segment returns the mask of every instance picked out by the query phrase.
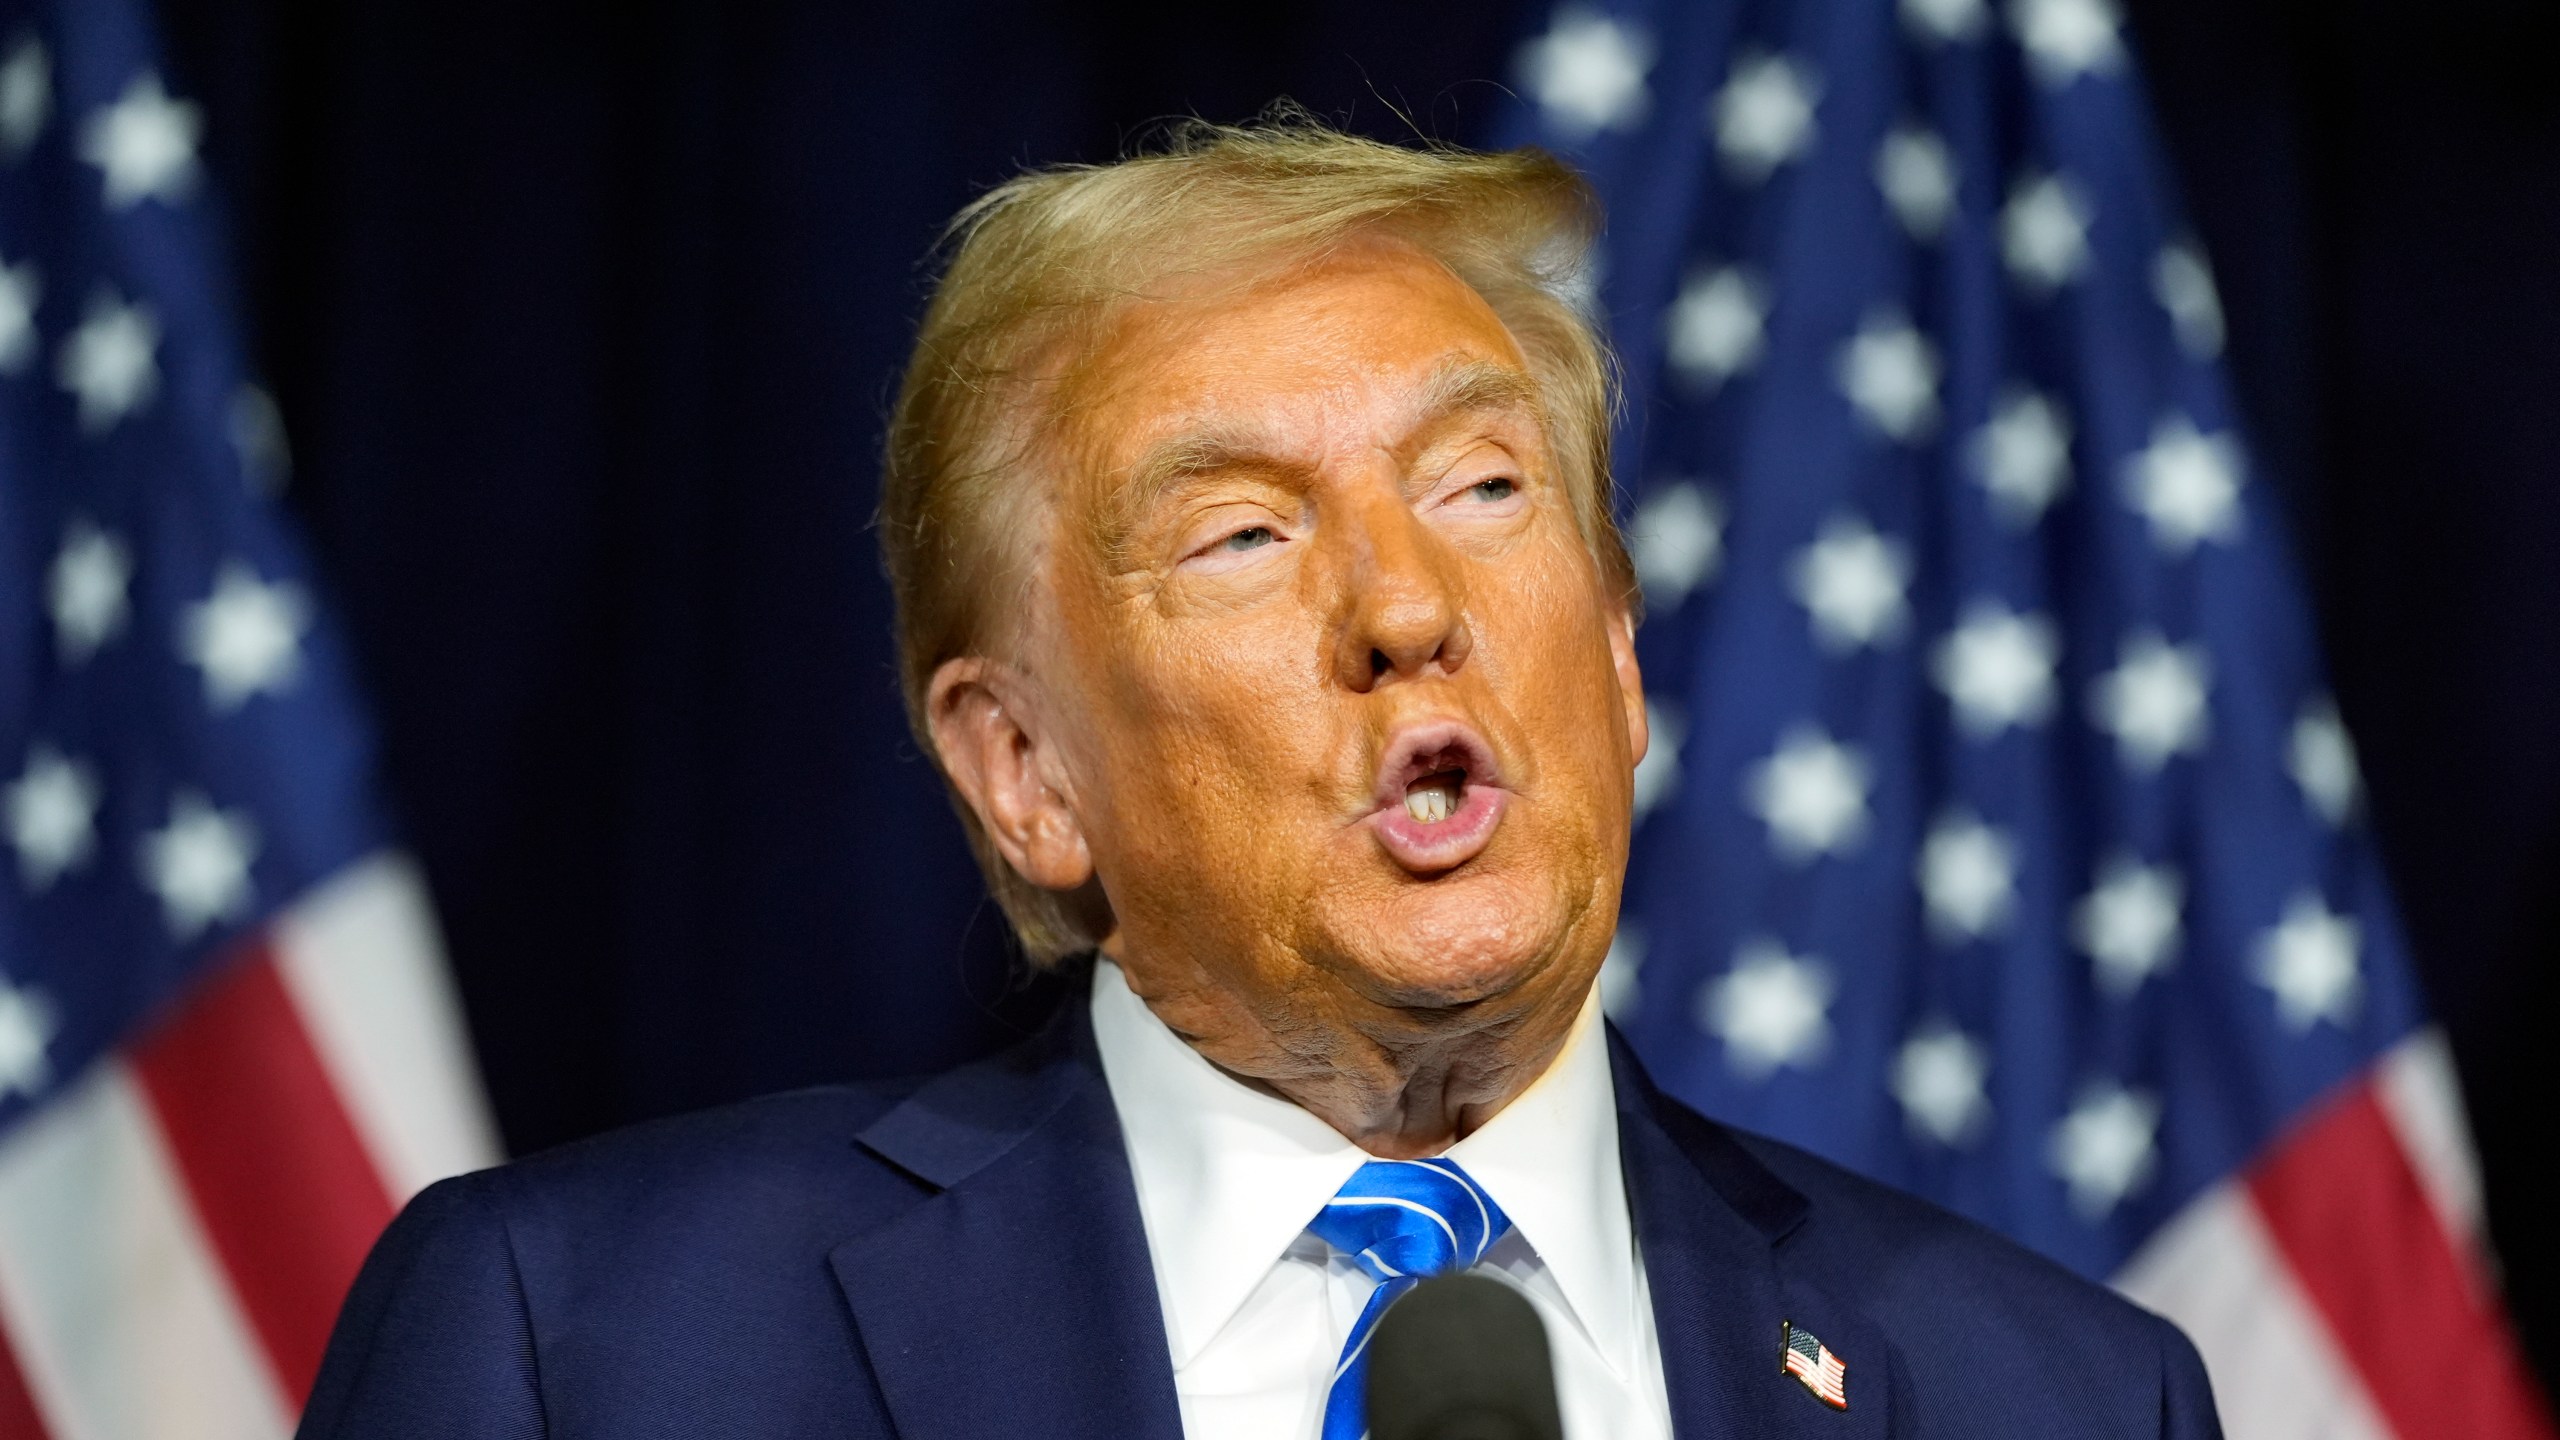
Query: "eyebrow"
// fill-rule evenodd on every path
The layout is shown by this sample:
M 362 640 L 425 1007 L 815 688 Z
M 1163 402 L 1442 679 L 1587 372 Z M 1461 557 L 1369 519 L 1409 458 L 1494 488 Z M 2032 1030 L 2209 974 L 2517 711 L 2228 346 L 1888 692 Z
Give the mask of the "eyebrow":
M 1131 467 L 1109 502 L 1105 541 L 1116 562 L 1140 518 L 1161 498 L 1198 476 L 1239 469 L 1292 473 L 1304 466 L 1282 455 L 1251 427 L 1212 423 L 1172 436 L 1150 447 Z M 1510 410 L 1543 420 L 1542 395 L 1535 381 L 1520 369 L 1490 361 L 1450 359 L 1442 362 L 1425 382 L 1406 432 L 1421 435 L 1462 414 Z
M 1535 417 L 1543 417 L 1542 395 L 1534 379 L 1517 368 L 1489 361 L 1445 361 L 1425 383 L 1423 399 L 1411 429 L 1419 433 L 1459 414 L 1510 409 Z

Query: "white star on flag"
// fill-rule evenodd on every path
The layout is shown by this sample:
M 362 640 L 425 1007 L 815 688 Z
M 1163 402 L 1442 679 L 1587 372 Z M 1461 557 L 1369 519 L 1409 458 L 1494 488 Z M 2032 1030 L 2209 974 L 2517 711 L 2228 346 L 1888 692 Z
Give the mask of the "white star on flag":
M 1981 1133 L 1990 1110 L 1985 1088 L 1990 1063 L 1987 1048 L 1943 1020 L 1925 1027 L 1908 1038 L 1896 1055 L 1889 1083 L 1913 1130 L 1946 1146 L 1959 1145 Z
M 95 822 L 102 791 L 93 769 L 40 744 L 31 751 L 24 773 L 8 785 L 0 804 L 25 888 L 34 893 L 48 889 L 63 875 L 84 865 L 95 852 Z
M 52 107 L 51 65 L 46 49 L 40 40 L 31 35 L 20 42 L 0 65 L 0 151 L 12 157 L 23 156 L 34 144 L 50 118 Z
M 1648 700 L 1645 707 L 1649 741 L 1644 758 L 1637 764 L 1632 782 L 1633 818 L 1640 821 L 1677 789 L 1681 778 L 1680 747 L 1686 733 L 1683 715 L 1667 704 Z
M 1913 572 L 1908 549 L 1897 540 L 1881 536 L 1855 516 L 1835 516 L 1824 524 L 1815 541 L 1799 551 L 1790 568 L 1791 593 L 1809 610 L 1816 636 L 1827 649 L 1843 651 L 1890 642 L 1902 634 L 1908 617 L 1906 591 Z
M 2098 679 L 2093 696 L 2093 718 L 2116 740 L 2120 759 L 2129 770 L 2144 774 L 2158 771 L 2172 756 L 2200 751 L 2206 738 L 2209 662 L 2202 647 L 2171 645 L 2156 633 L 2146 632 L 2128 638 L 2120 648 L 2118 666 Z
M 1764 352 L 1769 301 L 1765 284 L 1743 269 L 1732 267 L 1693 273 L 1684 282 L 1668 313 L 1668 358 L 1685 378 L 1711 392 L 1725 381 L 1754 367 Z
M 124 542 L 92 525 L 74 521 L 48 572 L 46 596 L 60 657 L 66 664 L 80 664 L 120 633 L 130 613 L 129 587 L 134 565 Z
M 2021 388 L 2004 393 L 1990 418 L 1972 437 L 1969 460 L 1989 496 L 1996 516 L 2015 530 L 2031 527 L 2070 484 L 2072 427 L 2062 409 L 2046 396 Z
M 15 265 L 0 263 L 0 373 L 15 374 L 25 370 L 37 353 L 39 339 L 35 324 L 35 313 L 41 294 L 39 270 L 31 260 Z
M 1627 537 L 1635 570 L 1647 604 L 1658 611 L 1677 607 L 1700 584 L 1713 576 L 1721 560 L 1724 508 L 1720 499 L 1689 480 L 1657 481 L 1629 523 Z
M 2332 826 L 2342 825 L 2354 814 L 2362 792 L 2361 774 L 2354 747 L 2334 702 L 2322 698 L 2305 707 L 2289 733 L 2287 767 L 2311 808 Z
M 1612 940 L 1598 978 L 1599 995 L 1605 1015 L 1622 1024 L 1634 1018 L 1641 1001 L 1641 973 L 1646 947 L 1645 935 L 1639 927 L 1623 920 Z
M 2038 725 L 2048 718 L 2053 707 L 2059 643 L 2053 624 L 2042 616 L 2016 614 L 1994 599 L 1969 605 L 1962 623 L 1944 639 L 1933 657 L 1932 676 L 1953 705 L 1958 727 L 1975 740 L 1988 740 L 2009 728 Z
M 196 104 L 171 99 L 157 74 L 146 72 L 133 78 L 116 102 L 94 113 L 81 129 L 80 155 L 103 173 L 104 202 L 109 210 L 123 210 L 147 198 L 174 204 L 189 197 L 200 175 L 196 151 L 202 133 L 202 116 Z
M 1957 177 L 1954 162 L 1945 142 L 1930 130 L 1905 125 L 1890 132 L 1878 149 L 1875 172 L 1876 182 L 1905 230 L 1919 241 L 1933 241 L 1942 234 L 1957 199 Z
M 2358 963 L 2360 927 L 2355 919 L 2332 912 L 2316 893 L 2304 892 L 2291 901 L 2281 922 L 2261 938 L 2255 958 L 2254 977 L 2274 994 L 2279 1016 L 2287 1029 L 2301 1034 L 2323 1019 L 2343 1029 L 2352 1023 L 2363 989 Z
M 1818 85 L 1808 70 L 1783 56 L 1762 55 L 1737 58 L 1728 79 L 1711 102 L 1711 120 L 1718 148 L 1729 170 L 1743 180 L 1755 182 L 1809 150 L 1814 140 Z
M 257 830 L 244 814 L 219 810 L 200 794 L 183 790 L 173 800 L 167 825 L 144 838 L 141 864 L 146 885 L 160 898 L 171 936 L 181 942 L 192 940 L 216 920 L 235 920 L 246 916 L 251 898 L 250 866 L 259 846 Z
M 2160 250 L 2152 271 L 2153 294 L 2170 316 L 2180 346 L 2193 358 L 2205 362 L 2219 357 L 2225 338 L 2224 316 L 2209 266 L 2200 250 L 2192 244 L 2173 244 Z
M 2032 176 L 2021 179 L 2013 188 L 2000 218 L 2003 256 L 2009 272 L 2028 292 L 2044 296 L 2079 277 L 2088 266 L 2090 207 L 2076 186 L 2060 176 Z
M 1703 1030 L 1723 1041 L 1730 1069 L 1745 1079 L 1763 1079 L 1784 1065 L 1809 1070 L 1828 1054 L 1831 1036 L 1826 1010 L 1836 990 L 1827 967 L 1814 958 L 1793 956 L 1777 944 L 1758 940 L 1742 947 L 1730 972 L 1707 983 L 1699 993 L 1696 1019 Z
M 2093 959 L 2099 984 L 2112 996 L 2121 1000 L 2134 994 L 2146 979 L 2164 971 L 2174 959 L 2182 937 L 2183 880 L 2173 867 L 2146 865 L 2126 854 L 2108 860 L 2091 891 L 2074 906 L 2071 925 L 2074 943 Z
M 2149 1178 L 2156 1164 L 2156 1134 L 2161 1111 L 2157 1098 L 2103 1081 L 2090 1087 L 2052 1133 L 2047 1160 L 2068 1187 L 2072 1206 L 2090 1223 L 2102 1222 L 2126 1196 L 2140 1188 Z
M 2121 21 L 2112 0 L 2013 0 L 2009 7 L 2009 21 L 2038 81 L 2051 88 L 2065 87 L 2083 75 L 2112 73 L 2122 62 Z
M 217 712 L 234 710 L 258 693 L 281 693 L 292 684 L 300 672 L 300 642 L 311 621 L 310 605 L 298 587 L 289 582 L 264 583 L 246 563 L 231 561 L 223 564 L 209 598 L 187 608 L 180 630 L 181 653 L 203 671 L 208 702 Z
M 1952 814 L 1937 821 L 1924 841 L 1916 867 L 1932 933 L 1943 943 L 1958 944 L 1982 938 L 2004 925 L 2014 905 L 2017 862 L 2016 844 L 2006 834 L 1967 814 Z
M 2237 539 L 2243 526 L 2239 498 L 2243 462 L 2239 447 L 2228 435 L 2202 433 L 2184 415 L 2171 415 L 2155 425 L 2149 445 L 2128 461 L 2124 480 L 2129 501 L 2147 520 L 2155 546 L 2172 557 L 2185 556 L 2204 540 L 2227 543 Z
M 1635 128 L 1651 109 L 1645 78 L 1655 56 L 1650 37 L 1641 29 L 1590 9 L 1571 5 L 1558 10 L 1546 34 L 1523 45 L 1517 64 L 1524 88 L 1539 107 L 1547 124 L 1564 138 L 1580 142 L 1602 131 Z
M 1939 415 L 1938 387 L 1943 366 L 1934 346 L 1902 317 L 1887 312 L 1871 315 L 1839 354 L 1835 374 L 1842 392 L 1875 428 L 1891 439 L 1908 444 L 1923 439 L 1935 428 Z
M 1985 16 L 1985 0 L 1901 0 L 1900 13 L 1906 26 L 1924 39 L 1942 42 L 1955 42 L 1970 39 L 1981 31 Z
M 43 1089 L 53 1076 L 48 1050 L 59 1024 L 54 1008 L 34 987 L 15 985 L 0 976 L 0 1098 L 12 1093 L 32 1097 Z
M 91 433 L 104 432 L 151 401 L 157 393 L 159 377 L 155 353 L 162 333 L 155 313 L 148 305 L 123 303 L 103 292 L 93 300 L 81 325 L 65 340 L 57 357 L 57 379 L 77 398 L 80 426 Z
M 1745 782 L 1745 799 L 1769 829 L 1772 848 L 1784 859 L 1800 864 L 1826 854 L 1847 854 L 1864 839 L 1868 826 L 1867 797 L 1873 776 L 1872 765 L 1860 750 L 1835 743 L 1816 729 L 1800 728 L 1789 733 L 1770 756 L 1752 768 Z

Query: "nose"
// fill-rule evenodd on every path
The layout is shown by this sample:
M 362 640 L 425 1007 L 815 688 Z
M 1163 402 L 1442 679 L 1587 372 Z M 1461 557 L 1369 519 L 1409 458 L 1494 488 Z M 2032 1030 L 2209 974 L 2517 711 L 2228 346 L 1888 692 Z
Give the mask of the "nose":
M 1455 672 L 1464 664 L 1473 644 L 1467 621 L 1464 575 L 1459 556 L 1398 498 L 1379 497 L 1332 530 L 1346 552 L 1333 570 L 1343 590 L 1337 608 L 1335 666 L 1341 684 L 1363 694 L 1393 681 Z

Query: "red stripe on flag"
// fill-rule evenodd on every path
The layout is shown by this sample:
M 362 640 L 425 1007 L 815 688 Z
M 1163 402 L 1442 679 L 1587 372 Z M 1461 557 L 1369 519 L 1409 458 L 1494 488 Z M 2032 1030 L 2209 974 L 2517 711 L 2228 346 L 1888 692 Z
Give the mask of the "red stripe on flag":
M 310 1392 L 335 1315 L 367 1251 L 395 1209 L 280 978 L 270 951 L 262 941 L 249 947 L 131 1052 L 132 1065 L 161 1124 L 201 1221 L 288 1397 L 297 1408 Z
M 0 1330 L 0 1440 L 46 1440 L 47 1431 L 4 1330 Z
M 2548 1440 L 2555 1435 L 2549 1413 L 2524 1364 L 2502 1307 L 2480 1294 L 2369 1083 L 2364 1082 L 2314 1115 L 2254 1168 L 2247 1183 L 2275 1241 L 2399 1440 Z

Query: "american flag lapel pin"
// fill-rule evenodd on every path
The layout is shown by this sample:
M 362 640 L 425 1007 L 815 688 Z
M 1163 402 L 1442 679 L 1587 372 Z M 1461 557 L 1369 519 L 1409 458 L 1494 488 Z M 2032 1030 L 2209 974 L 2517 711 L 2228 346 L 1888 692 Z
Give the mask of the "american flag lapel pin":
M 1846 1411 L 1845 1380 L 1845 1363 L 1810 1333 L 1782 1319 L 1781 1328 L 1781 1372 L 1795 1376 L 1814 1396 L 1836 1409 Z

